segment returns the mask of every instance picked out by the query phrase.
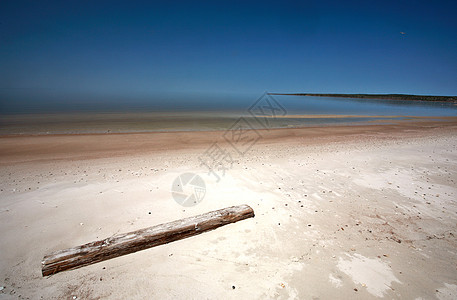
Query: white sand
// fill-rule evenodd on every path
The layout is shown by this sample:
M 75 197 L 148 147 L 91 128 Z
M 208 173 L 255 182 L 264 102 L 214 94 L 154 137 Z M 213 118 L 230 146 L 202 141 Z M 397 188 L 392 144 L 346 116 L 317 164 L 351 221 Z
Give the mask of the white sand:
M 270 298 L 287 299 L 353 299 L 388 298 L 457 299 L 457 196 L 457 132 L 455 128 L 443 130 L 437 128 L 425 133 L 384 134 L 380 132 L 312 142 L 299 138 L 281 142 L 270 140 L 258 143 L 243 157 L 237 156 L 235 164 L 218 183 L 199 164 L 198 158 L 209 145 L 200 144 L 193 148 L 112 157 L 41 160 L 28 155 L 22 162 L 16 156 L 14 164 L 3 161 L 0 172 L 0 287 L 0 299 L 28 298 L 33 299 L 95 299 L 99 298 L 120 299 L 177 299 L 260 299 Z M 255 211 L 255 218 L 228 225 L 208 233 L 45 278 L 41 277 L 41 260 L 45 254 L 110 236 L 237 204 L 249 204 Z M 207 192 L 204 201 L 195 207 L 184 208 L 175 203 L 169 190 L 173 181 L 182 172 L 198 172 L 206 182 Z

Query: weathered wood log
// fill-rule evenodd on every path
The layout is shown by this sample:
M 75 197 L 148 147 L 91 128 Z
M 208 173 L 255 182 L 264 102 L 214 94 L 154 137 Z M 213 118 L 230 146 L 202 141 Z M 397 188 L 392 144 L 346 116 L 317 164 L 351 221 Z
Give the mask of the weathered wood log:
M 44 257 L 42 263 L 42 275 L 45 276 L 51 275 L 62 271 L 74 269 L 142 250 L 200 234 L 206 231 L 212 230 L 224 225 L 252 217 L 254 217 L 254 212 L 252 208 L 247 205 L 241 205 L 226 208 L 187 218 L 123 234 L 119 234 L 100 241 L 93 242 L 73 248 L 58 251 Z

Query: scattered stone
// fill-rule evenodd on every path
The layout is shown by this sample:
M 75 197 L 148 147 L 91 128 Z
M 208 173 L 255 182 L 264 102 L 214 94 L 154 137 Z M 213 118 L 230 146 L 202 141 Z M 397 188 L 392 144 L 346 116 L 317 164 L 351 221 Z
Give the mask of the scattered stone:
M 232 288 L 233 289 L 237 288 L 233 285 Z

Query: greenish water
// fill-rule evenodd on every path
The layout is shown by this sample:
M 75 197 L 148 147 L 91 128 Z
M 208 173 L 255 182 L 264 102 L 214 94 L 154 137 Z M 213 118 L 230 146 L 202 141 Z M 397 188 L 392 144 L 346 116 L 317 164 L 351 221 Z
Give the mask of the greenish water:
M 165 106 L 160 108 L 144 106 L 139 109 L 134 106 L 125 107 L 117 106 L 75 111 L 71 109 L 54 112 L 36 110 L 32 113 L 12 113 L 0 115 L 0 135 L 17 134 L 54 134 L 99 133 L 145 132 L 160 131 L 186 131 L 225 130 L 230 128 L 243 116 L 243 127 L 256 129 L 267 128 L 280 128 L 352 124 L 369 124 L 380 120 L 384 122 L 399 120 L 398 116 L 444 117 L 457 116 L 457 106 L 449 103 L 405 101 L 318 97 L 288 96 L 275 96 L 266 102 L 265 98 L 249 99 L 248 97 L 227 103 L 221 102 L 200 108 L 192 106 L 194 102 L 165 110 Z M 272 106 L 281 118 L 270 116 L 267 120 L 257 112 L 270 114 Z M 296 115 L 312 115 L 313 118 L 296 117 Z M 249 107 L 254 114 L 249 114 Z M 345 115 L 354 116 L 348 119 Z M 323 115 L 321 118 L 313 115 Z

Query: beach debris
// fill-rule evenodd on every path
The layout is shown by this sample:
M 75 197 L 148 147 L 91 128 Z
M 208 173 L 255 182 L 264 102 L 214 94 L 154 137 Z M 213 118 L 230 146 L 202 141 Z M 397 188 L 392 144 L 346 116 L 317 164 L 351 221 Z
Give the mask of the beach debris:
M 0 291 L 1 291 L 6 288 L 4 286 L 0 286 Z
M 127 233 L 114 235 L 106 239 L 93 242 L 68 249 L 57 251 L 45 256 L 42 261 L 42 276 L 47 276 L 55 274 L 62 271 L 74 269 L 135 252 L 175 241 L 203 233 L 231 223 L 234 223 L 249 218 L 254 217 L 254 211 L 249 205 L 241 205 L 239 206 L 234 206 L 175 221 L 154 226 Z

